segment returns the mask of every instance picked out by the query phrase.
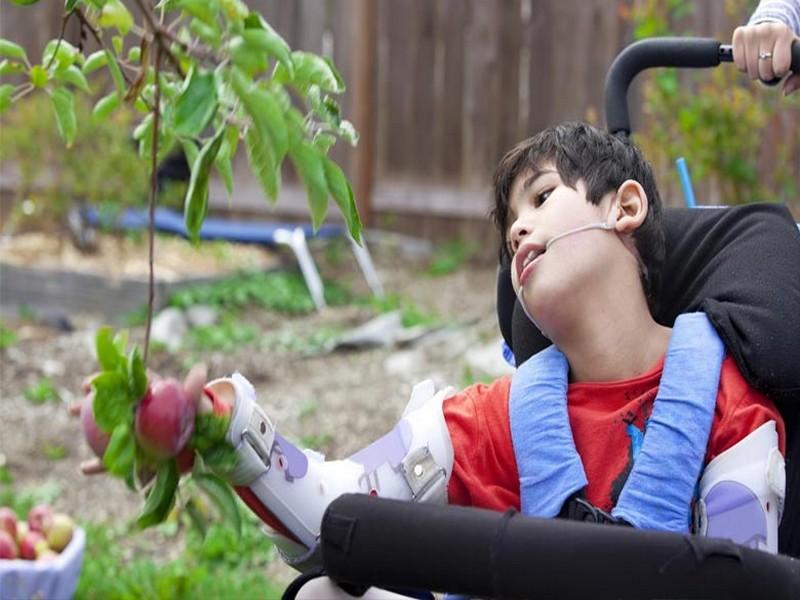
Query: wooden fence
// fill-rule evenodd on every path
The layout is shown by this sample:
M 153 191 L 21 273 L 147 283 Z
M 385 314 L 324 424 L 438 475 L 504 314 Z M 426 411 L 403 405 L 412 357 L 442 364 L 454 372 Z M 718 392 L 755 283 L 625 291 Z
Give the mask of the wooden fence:
M 362 135 L 362 156 L 347 148 L 335 147 L 334 156 L 361 182 L 356 190 L 370 190 L 374 212 L 426 216 L 484 218 L 489 208 L 489 182 L 493 168 L 505 150 L 537 130 L 566 119 L 585 119 L 602 125 L 603 83 L 607 68 L 621 48 L 631 41 L 631 26 L 626 14 L 631 4 L 642 0 L 250 0 L 248 4 L 261 11 L 293 48 L 331 55 L 350 86 L 342 101 L 345 116 L 353 118 Z M 1 34 L 33 47 L 58 34 L 60 2 L 47 2 L 52 6 L 25 10 L 4 5 Z M 728 40 L 738 20 L 726 15 L 724 1 L 693 2 L 694 10 L 680 26 L 696 35 Z M 247 211 L 265 206 L 262 194 L 244 164 L 236 164 L 237 192 L 233 206 Z M 284 213 L 297 213 L 306 203 L 290 176 L 278 207 Z M 220 185 L 212 187 L 213 205 L 227 205 Z M 365 72 L 372 84 L 353 94 Z M 370 47 L 369 30 L 375 33 Z

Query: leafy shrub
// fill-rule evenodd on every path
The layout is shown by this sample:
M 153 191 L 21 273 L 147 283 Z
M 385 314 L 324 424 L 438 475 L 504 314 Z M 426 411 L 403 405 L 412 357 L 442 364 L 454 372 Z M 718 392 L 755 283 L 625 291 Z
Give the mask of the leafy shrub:
M 767 129 L 781 129 L 781 122 L 791 112 L 800 115 L 800 99 L 797 94 L 786 99 L 774 89 L 750 81 L 731 65 L 724 65 L 719 68 L 694 72 L 658 69 L 643 76 L 642 97 L 643 125 L 633 136 L 658 171 L 674 173 L 674 160 L 685 154 L 696 180 L 707 180 L 719 191 L 719 198 L 709 198 L 729 205 L 757 201 L 791 201 L 798 195 L 797 172 L 790 159 L 793 143 L 797 152 L 796 142 L 789 133 L 781 135 L 773 148 L 768 148 L 759 133 Z M 687 0 L 671 0 L 664 2 L 647 0 L 637 4 L 630 14 L 636 38 L 673 35 L 678 23 L 693 11 L 693 4 Z M 752 9 L 752 2 L 732 0 L 725 3 L 728 14 L 740 19 Z M 760 169 L 759 160 L 766 152 L 776 159 Z M 730 32 L 723 32 L 728 38 L 722 41 L 730 42 Z
M 49 98 L 43 94 L 35 94 L 25 101 L 16 103 L 2 117 L 3 142 L 0 146 L 0 160 L 13 162 L 18 170 L 20 181 L 17 192 L 19 198 L 29 198 L 36 203 L 36 216 L 52 219 L 60 219 L 72 201 L 80 199 L 96 204 L 118 207 L 144 204 L 147 197 L 147 164 L 138 154 L 130 133 L 134 118 L 133 111 L 122 107 L 106 120 L 100 121 L 91 118 L 91 107 L 84 95 L 75 98 L 76 117 L 79 127 L 72 147 L 66 150 L 50 117 L 52 111 Z

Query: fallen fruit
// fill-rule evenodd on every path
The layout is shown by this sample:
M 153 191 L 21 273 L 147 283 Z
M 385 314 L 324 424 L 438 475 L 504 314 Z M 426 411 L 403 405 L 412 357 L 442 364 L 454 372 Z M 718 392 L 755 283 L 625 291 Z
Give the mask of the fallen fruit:
M 135 430 L 136 438 L 143 450 L 152 458 L 158 460 L 165 460 L 176 456 L 189 440 L 193 430 L 196 411 L 195 405 L 187 398 L 181 383 L 173 379 L 165 379 L 157 382 L 150 387 L 136 408 L 135 421 Z
M 28 525 L 30 530 L 42 533 L 47 531 L 53 519 L 53 509 L 48 505 L 44 504 L 40 504 L 31 509 L 28 515 Z
M 34 560 L 41 554 L 42 554 L 49 549 L 47 542 L 42 533 L 38 531 L 30 530 L 23 539 L 20 545 L 20 556 L 25 559 L 30 560 Z
M 56 513 L 53 518 L 48 530 L 46 532 L 46 540 L 49 547 L 56 552 L 60 552 L 68 545 L 72 538 L 74 529 L 74 524 L 72 520 L 68 515 L 61 513 Z
M 15 539 L 5 530 L 0 530 L 0 559 L 14 559 L 18 557 L 19 553 Z
M 6 531 L 12 538 L 16 538 L 17 528 L 17 518 L 15 512 L 10 507 L 4 506 L 0 508 L 0 531 Z
M 85 398 L 82 404 L 80 413 L 83 432 L 89 446 L 98 457 L 102 458 L 108 445 L 110 439 L 109 435 L 100 429 L 95 420 L 93 410 L 94 391 L 92 389 Z
M 29 527 L 26 521 L 18 521 L 17 526 L 16 537 L 16 541 L 18 545 L 20 544 L 29 531 Z

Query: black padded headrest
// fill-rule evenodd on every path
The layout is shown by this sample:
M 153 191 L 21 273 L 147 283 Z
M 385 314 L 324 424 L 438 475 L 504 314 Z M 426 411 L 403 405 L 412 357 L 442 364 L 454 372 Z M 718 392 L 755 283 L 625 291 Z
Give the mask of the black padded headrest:
M 666 258 L 656 321 L 671 327 L 678 314 L 700 310 L 706 312 L 749 384 L 776 399 L 800 402 L 800 232 L 786 206 L 771 204 L 753 204 L 731 208 L 665 209 Z M 498 274 L 497 293 L 497 308 L 500 330 L 519 364 L 550 343 L 525 316 L 513 293 L 507 264 L 501 264 Z

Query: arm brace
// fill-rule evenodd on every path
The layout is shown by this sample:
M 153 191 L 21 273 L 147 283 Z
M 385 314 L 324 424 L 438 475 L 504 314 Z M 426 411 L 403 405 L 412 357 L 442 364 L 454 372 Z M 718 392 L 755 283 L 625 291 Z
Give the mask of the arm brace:
M 238 464 L 227 476 L 239 495 L 258 516 L 277 533 L 274 540 L 286 562 L 302 570 L 315 564 L 322 516 L 330 501 L 345 493 L 361 493 L 395 499 L 441 503 L 446 503 L 446 487 L 453 467 L 453 448 L 442 410 L 442 401 L 454 391 L 450 387 L 437 393 L 431 380 L 415 385 L 401 420 L 391 431 L 347 459 L 326 461 L 324 456 L 311 450 L 301 450 L 282 436 L 257 402 L 254 387 L 237 372 L 232 377 L 215 380 L 208 385 L 217 393 L 234 401 L 234 406 L 227 438 L 238 453 Z

